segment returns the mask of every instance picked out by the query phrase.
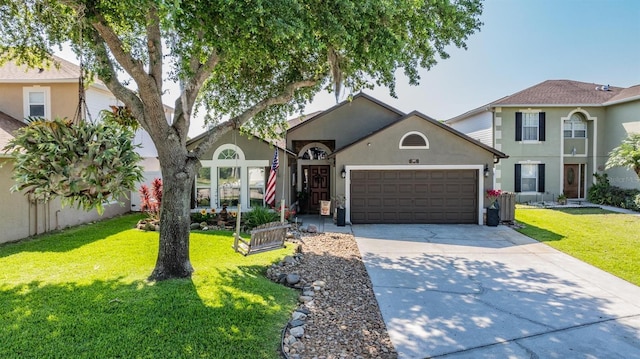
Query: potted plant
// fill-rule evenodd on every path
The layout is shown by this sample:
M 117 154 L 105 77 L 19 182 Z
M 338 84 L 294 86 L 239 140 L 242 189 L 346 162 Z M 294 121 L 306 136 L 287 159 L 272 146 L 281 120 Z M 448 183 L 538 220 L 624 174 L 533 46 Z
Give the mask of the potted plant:
M 564 193 L 560 193 L 557 198 L 557 201 L 559 205 L 566 205 L 567 203 L 567 198 L 565 194 Z
M 497 200 L 502 194 L 502 190 L 490 189 L 486 191 L 486 198 L 488 199 L 489 205 L 487 211 L 486 224 L 489 226 L 497 226 L 500 221 L 500 215 L 499 210 L 500 206 Z

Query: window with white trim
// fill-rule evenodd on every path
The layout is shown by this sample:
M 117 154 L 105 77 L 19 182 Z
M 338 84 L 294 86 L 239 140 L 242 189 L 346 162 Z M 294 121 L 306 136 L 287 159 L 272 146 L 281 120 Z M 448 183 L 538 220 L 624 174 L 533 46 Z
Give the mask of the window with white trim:
M 564 138 L 586 138 L 587 124 L 582 115 L 578 113 L 574 113 L 569 120 L 564 120 Z
M 25 118 L 30 117 L 50 119 L 51 115 L 50 104 L 50 87 L 32 86 L 34 87 L 23 87 L 23 103 L 24 116 Z
M 545 192 L 545 165 L 538 163 L 519 163 L 515 165 L 515 192 Z
M 266 177 L 270 160 L 246 159 L 244 153 L 241 148 L 233 144 L 223 144 L 216 149 L 211 160 L 201 160 L 203 166 L 199 171 L 196 178 L 195 191 L 195 204 L 197 208 L 220 208 L 225 205 L 236 210 L 239 202 L 243 209 L 259 206 L 264 206 L 264 197 Z
M 516 112 L 516 141 L 545 141 L 545 112 L 531 112 Z
M 528 164 L 526 165 L 522 165 L 521 180 L 521 192 L 537 192 L 538 173 L 537 169 L 537 165 Z

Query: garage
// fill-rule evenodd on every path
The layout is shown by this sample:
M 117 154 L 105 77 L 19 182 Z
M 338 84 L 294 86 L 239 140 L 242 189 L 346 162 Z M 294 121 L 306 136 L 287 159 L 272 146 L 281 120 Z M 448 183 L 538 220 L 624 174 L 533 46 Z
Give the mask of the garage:
M 350 201 L 351 223 L 357 224 L 378 223 L 419 223 L 448 224 L 455 223 L 474 224 L 478 222 L 478 171 L 471 169 L 460 169 L 400 170 L 355 170 L 350 172 Z

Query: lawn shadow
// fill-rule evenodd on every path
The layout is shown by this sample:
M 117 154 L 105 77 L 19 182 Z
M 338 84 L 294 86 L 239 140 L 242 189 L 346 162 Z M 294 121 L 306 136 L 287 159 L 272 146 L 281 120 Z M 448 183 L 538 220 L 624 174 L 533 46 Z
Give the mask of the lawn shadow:
M 130 214 L 104 220 L 46 233 L 26 238 L 22 240 L 14 242 L 0 244 L 0 258 L 23 252 L 67 252 L 97 241 L 105 239 L 120 232 L 133 229 L 138 220 L 144 217 L 142 214 Z
M 520 228 L 516 229 L 518 232 L 528 236 L 538 241 L 543 242 L 557 241 L 564 240 L 565 236 L 531 224 L 521 221 L 519 223 L 525 226 L 524 228 Z M 535 232 L 535 236 L 533 235 Z
M 588 348 L 595 357 L 612 357 L 610 350 L 618 346 L 637 353 L 638 328 L 611 321 L 635 313 L 623 313 L 630 306 L 619 297 L 604 295 L 601 288 L 592 286 L 581 278 L 567 273 L 557 275 L 517 260 L 505 261 L 498 256 L 492 257 L 486 253 L 472 254 L 453 253 L 446 255 L 433 252 L 406 255 L 394 252 L 384 256 L 364 252 L 363 259 L 370 275 L 387 328 L 397 350 L 405 357 L 457 357 L 456 353 L 465 358 L 488 357 L 562 357 L 575 347 Z M 563 329 L 580 327 L 592 325 L 586 336 L 566 334 Z M 389 239 L 388 248 L 393 248 L 397 241 Z M 611 343 L 597 348 L 591 343 Z M 549 347 L 557 349 L 559 354 L 547 351 Z
M 0 286 L 0 308 L 3 314 L 0 318 L 0 334 L 4 343 L 0 348 L 0 357 L 74 357 L 169 358 L 192 357 L 225 358 L 278 358 L 280 331 L 284 326 L 296 297 L 290 293 L 291 305 L 283 307 L 278 297 L 284 288 L 262 277 L 257 284 L 255 273 L 259 272 L 259 267 L 248 267 L 244 271 L 222 270 L 220 282 L 213 284 L 214 289 L 196 286 L 191 279 L 174 280 L 152 283 L 143 281 L 123 282 L 121 278 L 84 284 L 71 283 L 47 284 L 36 281 L 12 287 L 6 285 Z
M 622 213 L 606 210 L 598 207 L 572 208 L 571 207 L 565 208 L 553 207 L 555 208 L 547 208 L 549 209 L 571 215 L 619 215 L 625 213 Z

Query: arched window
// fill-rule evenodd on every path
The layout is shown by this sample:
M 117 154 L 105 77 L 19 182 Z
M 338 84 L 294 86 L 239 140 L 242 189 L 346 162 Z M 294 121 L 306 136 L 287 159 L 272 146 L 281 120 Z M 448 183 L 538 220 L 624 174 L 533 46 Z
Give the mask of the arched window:
M 301 159 L 308 160 L 322 160 L 327 158 L 328 153 L 323 149 L 319 147 L 312 147 L 308 149 L 302 154 L 302 155 Z
M 399 146 L 400 149 L 429 149 L 429 142 L 426 136 L 418 131 L 412 131 L 407 133 L 401 138 Z
M 266 177 L 268 173 L 269 160 L 262 160 L 246 159 L 244 153 L 241 148 L 233 144 L 223 144 L 215 150 L 211 160 L 201 160 L 203 166 L 199 171 L 196 181 L 196 207 L 201 208 L 221 208 L 224 204 L 231 208 L 237 209 L 238 203 L 242 203 L 242 209 L 250 208 L 264 205 L 264 192 Z
M 564 138 L 586 138 L 587 124 L 584 118 L 583 114 L 577 112 L 573 113 L 569 119 L 564 121 Z

